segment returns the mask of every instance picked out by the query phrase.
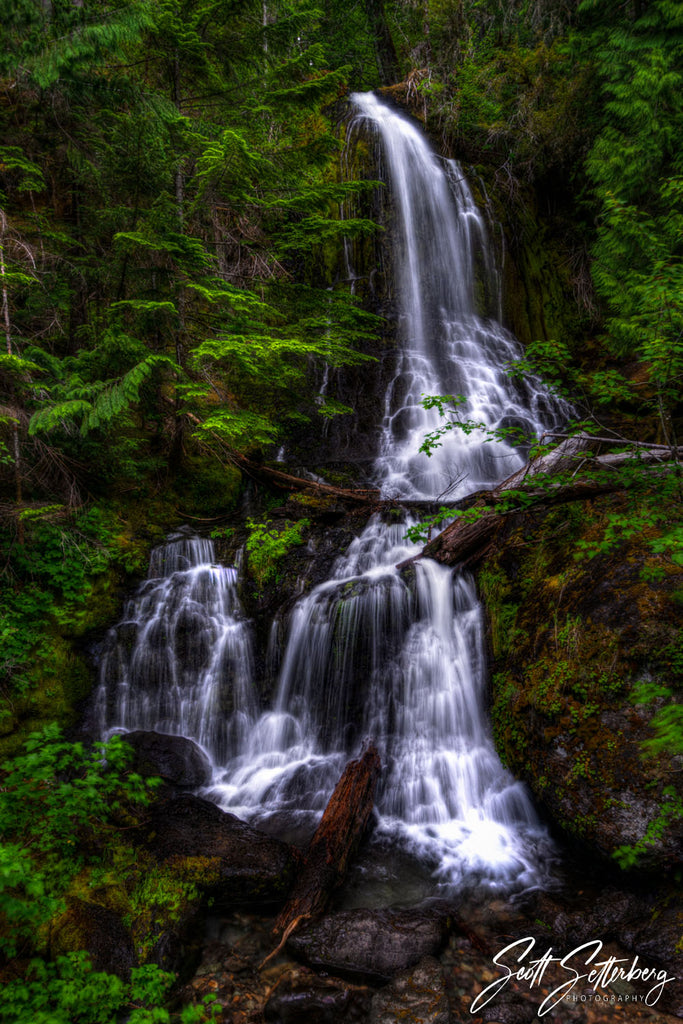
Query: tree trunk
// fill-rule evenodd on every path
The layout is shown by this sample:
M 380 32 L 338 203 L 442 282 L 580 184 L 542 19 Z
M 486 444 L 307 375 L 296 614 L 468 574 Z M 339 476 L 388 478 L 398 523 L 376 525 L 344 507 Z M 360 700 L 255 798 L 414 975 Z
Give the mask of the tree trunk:
M 365 6 L 370 30 L 374 45 L 378 68 L 382 86 L 392 85 L 400 79 L 398 59 L 391 34 L 387 23 L 383 0 L 365 0 Z
M 274 933 L 287 937 L 300 921 L 317 916 L 324 911 L 333 892 L 343 881 L 349 864 L 365 832 L 374 804 L 374 797 L 381 766 L 378 751 L 374 745 L 370 745 L 358 760 L 352 761 L 347 765 L 331 797 L 304 859 L 304 863 L 289 899 L 275 922 Z
M 4 254 L 4 239 L 7 223 L 4 211 L 0 210 L 0 253 L 1 313 L 6 342 L 6 350 L 9 357 L 14 354 L 12 345 L 6 265 Z M 15 498 L 17 506 L 18 522 L 18 541 L 22 546 L 24 542 L 24 527 L 21 515 L 23 501 L 21 447 L 19 432 L 19 424 L 15 416 L 11 422 L 12 447 L 14 462 L 15 490 Z

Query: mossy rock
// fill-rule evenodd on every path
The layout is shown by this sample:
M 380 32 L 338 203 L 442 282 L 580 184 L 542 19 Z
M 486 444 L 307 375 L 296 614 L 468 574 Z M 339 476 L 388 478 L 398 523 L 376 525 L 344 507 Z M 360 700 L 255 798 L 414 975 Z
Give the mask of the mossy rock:
M 66 895 L 67 909 L 51 926 L 50 933 L 54 954 L 85 948 L 93 955 L 101 947 L 100 960 L 104 963 L 108 954 L 105 935 L 110 934 L 112 941 L 123 941 L 123 948 L 133 953 L 134 963 L 155 963 L 164 970 L 179 971 L 193 959 L 201 930 L 201 921 L 207 893 L 218 881 L 218 860 L 208 857 L 182 858 L 160 865 L 144 850 L 118 842 L 116 837 L 107 852 L 107 866 L 85 869 L 71 881 Z M 127 938 L 121 940 L 122 927 Z
M 53 958 L 70 952 L 83 950 L 89 953 L 94 969 L 117 975 L 125 979 L 129 978 L 131 969 L 137 965 L 131 935 L 118 914 L 106 907 L 71 897 L 65 911 L 52 926 L 50 937 L 50 954 Z
M 136 953 L 141 962 L 155 964 L 164 970 L 179 971 L 193 957 L 200 938 L 202 914 L 207 891 L 216 884 L 218 877 L 217 859 L 208 857 L 186 858 L 160 865 L 142 853 L 145 869 L 138 873 L 136 884 L 130 893 L 130 908 L 131 930 Z
M 173 879 L 176 886 L 194 887 L 211 895 L 218 904 L 273 903 L 282 900 L 288 893 L 299 865 L 298 854 L 292 847 L 253 828 L 209 802 L 198 797 L 182 796 L 167 803 L 154 806 L 147 820 L 136 834 L 136 841 L 169 883 Z
M 191 456 L 186 459 L 174 483 L 174 490 L 177 497 L 177 509 L 181 517 L 185 514 L 208 518 L 220 516 L 232 510 L 236 505 L 241 487 L 241 473 L 233 465 L 220 463 L 216 460 L 208 461 L 205 457 Z
M 66 729 L 76 724 L 79 716 L 77 705 L 89 696 L 94 682 L 94 674 L 83 656 L 63 637 L 53 634 L 48 637 L 48 646 L 42 656 L 37 657 L 29 677 L 30 685 L 26 691 L 5 702 L 0 702 L 0 761 L 20 754 L 27 735 L 32 732 L 39 731 L 52 722 L 57 722 Z

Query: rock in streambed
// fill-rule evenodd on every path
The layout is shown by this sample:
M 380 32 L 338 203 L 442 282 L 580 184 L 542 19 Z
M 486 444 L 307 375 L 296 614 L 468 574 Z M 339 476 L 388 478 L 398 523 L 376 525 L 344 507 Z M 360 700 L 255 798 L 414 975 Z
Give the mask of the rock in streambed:
M 377 910 L 358 909 L 333 913 L 304 925 L 288 939 L 287 948 L 290 954 L 317 970 L 374 983 L 387 982 L 400 972 L 413 966 L 425 957 L 437 954 L 446 943 L 452 924 L 447 906 L 439 901 L 419 907 L 407 909 L 392 908 Z

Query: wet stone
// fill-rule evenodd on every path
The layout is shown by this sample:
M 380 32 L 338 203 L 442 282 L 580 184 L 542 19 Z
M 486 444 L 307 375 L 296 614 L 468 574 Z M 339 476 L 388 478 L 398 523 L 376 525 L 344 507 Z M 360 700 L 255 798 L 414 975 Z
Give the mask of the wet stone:
M 145 823 L 138 832 L 138 839 L 160 862 L 178 858 L 206 858 L 217 861 L 218 880 L 211 888 L 212 897 L 220 903 L 269 903 L 281 900 L 289 890 L 299 857 L 292 847 L 246 824 L 234 816 L 224 812 L 214 804 L 197 797 L 186 795 L 154 807 Z
M 131 745 L 135 751 L 134 770 L 145 777 L 156 776 L 161 777 L 165 782 L 178 787 L 196 788 L 208 783 L 211 778 L 211 765 L 203 751 L 192 741 L 184 737 L 168 735 L 152 731 L 144 731 L 138 730 L 124 735 L 125 742 Z
M 366 1024 L 370 1008 L 371 992 L 363 986 L 352 986 L 337 978 L 299 977 L 295 975 L 277 987 L 266 1003 L 264 1009 L 264 1020 L 270 1024 L 357 1024 Z
M 448 912 L 443 904 L 438 903 L 424 908 L 373 910 L 358 909 L 331 914 L 318 921 L 305 925 L 288 940 L 287 947 L 291 954 L 316 969 L 328 971 L 346 977 L 357 978 L 377 983 L 389 980 L 399 972 L 413 966 L 424 957 L 437 954 L 446 943 L 450 926 Z
M 450 1024 L 449 1009 L 443 972 L 438 961 L 430 957 L 423 959 L 416 967 L 398 974 L 393 982 L 373 997 L 369 1024 L 399 1024 L 406 1021 L 414 1021 L 423 1024 Z

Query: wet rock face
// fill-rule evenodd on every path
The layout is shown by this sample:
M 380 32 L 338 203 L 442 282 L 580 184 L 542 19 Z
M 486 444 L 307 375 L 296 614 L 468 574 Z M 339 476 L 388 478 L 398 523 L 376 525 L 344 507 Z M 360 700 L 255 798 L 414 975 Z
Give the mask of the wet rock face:
M 133 767 L 135 771 L 146 777 L 161 777 L 169 786 L 181 788 L 197 788 L 209 782 L 211 777 L 211 767 L 207 757 L 195 743 L 185 737 L 166 735 L 151 731 L 135 731 L 125 734 L 125 742 L 132 746 L 135 752 Z
M 239 819 L 220 810 L 216 805 L 195 796 L 185 796 L 155 806 L 146 822 L 139 831 L 138 840 L 158 860 L 162 862 L 187 858 L 209 858 L 218 870 L 218 881 L 211 886 L 212 897 L 222 903 L 267 903 L 279 901 L 288 893 L 298 862 L 298 855 L 292 847 L 247 825 Z
M 288 940 L 287 949 L 294 956 L 315 969 L 375 983 L 386 982 L 400 972 L 419 962 L 423 957 L 437 954 L 447 940 L 451 923 L 446 908 L 441 905 L 426 908 L 373 910 L 361 909 L 334 913 L 303 926 Z
M 488 559 L 478 577 L 488 613 L 493 663 L 493 726 L 499 752 L 507 765 L 528 783 L 552 820 L 590 852 L 623 866 L 656 871 L 675 868 L 680 863 L 683 849 L 683 779 L 671 743 L 652 744 L 657 713 L 683 697 L 683 607 L 676 597 L 683 587 L 683 569 L 652 550 L 641 534 L 603 552 L 605 532 L 613 517 L 628 513 L 621 497 L 611 496 L 510 523 L 498 536 L 495 554 Z

